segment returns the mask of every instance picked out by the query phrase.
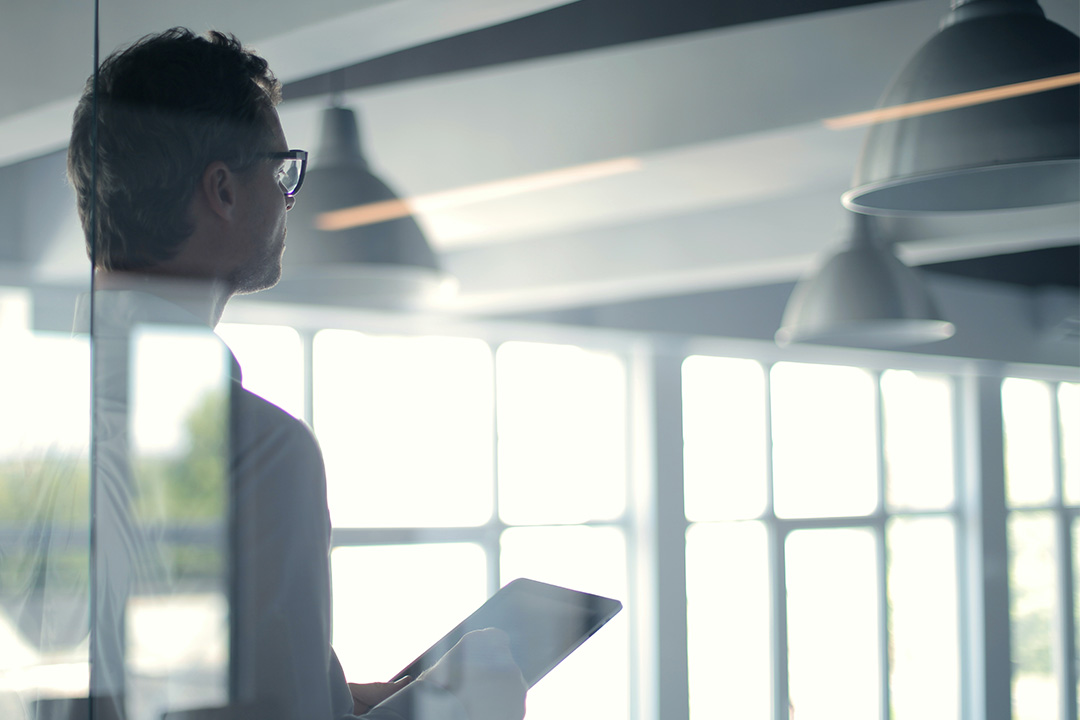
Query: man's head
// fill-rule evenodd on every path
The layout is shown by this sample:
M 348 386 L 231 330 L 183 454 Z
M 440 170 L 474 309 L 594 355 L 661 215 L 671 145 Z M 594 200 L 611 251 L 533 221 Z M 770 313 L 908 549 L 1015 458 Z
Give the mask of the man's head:
M 274 107 L 280 99 L 280 86 L 264 59 L 244 49 L 235 37 L 212 31 L 204 38 L 180 27 L 146 37 L 106 59 L 99 68 L 96 92 L 96 138 L 94 78 L 89 79 L 75 113 L 67 163 L 90 253 L 98 269 L 135 271 L 152 268 L 174 259 L 196 228 L 190 207 L 198 191 L 207 191 L 207 170 L 216 166 L 242 178 L 260 168 L 270 173 L 268 154 L 286 149 Z M 96 206 L 91 219 L 91 199 L 95 191 L 95 143 L 96 147 Z M 284 230 L 283 210 L 279 208 L 282 234 Z M 241 278 L 239 292 L 258 288 L 245 288 Z

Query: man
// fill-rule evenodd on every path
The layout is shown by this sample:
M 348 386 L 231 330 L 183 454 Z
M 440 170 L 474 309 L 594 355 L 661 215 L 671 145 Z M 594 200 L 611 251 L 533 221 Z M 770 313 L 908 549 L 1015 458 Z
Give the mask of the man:
M 244 49 L 234 37 L 211 31 L 206 38 L 178 28 L 145 38 L 108 58 L 86 87 L 75 114 L 68 164 L 95 273 L 93 312 L 96 376 L 95 447 L 99 523 L 123 524 L 131 519 L 123 491 L 133 470 L 125 455 L 129 384 L 124 371 L 133 329 L 147 324 L 216 325 L 230 297 L 271 287 L 279 280 L 286 239 L 286 216 L 302 183 L 306 153 L 289 150 L 275 110 L 281 88 L 263 59 Z M 335 720 L 363 713 L 370 719 L 521 720 L 526 689 L 503 634 L 492 629 L 469 635 L 417 681 L 349 686 L 330 644 L 329 521 L 321 454 L 308 428 L 271 404 L 243 390 L 235 375 L 229 391 L 232 568 L 229 717 Z M 106 526 L 98 541 L 93 694 L 124 697 L 124 660 L 123 601 L 143 549 L 120 536 L 111 546 Z M 371 592 L 392 592 L 393 579 L 373 578 Z

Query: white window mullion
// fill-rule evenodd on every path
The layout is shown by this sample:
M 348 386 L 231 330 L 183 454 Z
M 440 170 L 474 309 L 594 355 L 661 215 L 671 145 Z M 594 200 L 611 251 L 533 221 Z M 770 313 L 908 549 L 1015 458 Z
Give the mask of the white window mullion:
M 772 363 L 764 365 L 764 388 L 766 457 L 767 517 L 772 521 L 768 523 L 770 539 L 769 547 L 771 580 L 771 654 L 773 666 L 773 720 L 788 720 L 790 702 L 788 668 L 786 571 L 785 550 L 787 530 L 776 521 L 774 499 L 772 401 Z
M 969 530 L 970 523 L 968 501 L 968 487 L 975 479 L 975 470 L 967 470 L 972 464 L 968 439 L 975 433 L 967 424 L 974 418 L 970 414 L 978 408 L 970 398 L 978 386 L 966 378 L 954 377 L 954 402 L 952 408 L 952 423 L 953 443 L 956 450 L 953 456 L 954 475 L 957 483 L 955 539 L 957 551 L 957 599 L 955 611 L 958 631 L 960 670 L 960 720 L 975 720 L 974 709 L 983 705 L 983 700 L 976 700 L 981 684 L 974 670 L 974 654 L 983 644 L 972 637 L 978 624 L 969 616 L 977 586 L 981 588 L 981 582 L 975 583 L 975 572 L 970 566 L 974 551 L 972 544 L 974 531 Z
M 632 658 L 630 669 L 630 685 L 634 694 L 631 700 L 631 720 L 659 720 L 655 710 L 657 706 L 659 654 L 657 650 L 656 605 L 655 591 L 659 560 L 656 550 L 656 528 L 652 516 L 657 494 L 656 449 L 656 428 L 652 402 L 654 382 L 653 370 L 656 348 L 650 344 L 640 344 L 632 351 L 627 375 L 628 419 L 628 475 L 629 489 L 626 522 L 629 597 L 635 610 L 630 638 Z
M 498 405 L 499 401 L 498 386 L 498 370 L 494 358 L 499 342 L 488 342 L 492 365 L 491 382 L 491 431 L 492 435 L 491 452 L 491 479 L 492 515 L 488 522 L 484 546 L 487 556 L 488 595 L 494 594 L 502 584 L 501 573 L 501 534 L 506 527 L 501 518 L 499 495 L 499 466 Z
M 1010 720 L 1012 713 L 1012 683 L 1008 565 L 1007 521 L 1001 381 L 1000 377 L 971 375 L 963 378 L 964 475 L 965 519 L 968 581 L 968 680 L 970 693 L 966 716 L 973 719 Z
M 657 559 L 655 592 L 657 657 L 661 659 L 658 665 L 658 686 L 656 717 L 662 720 L 678 720 L 689 716 L 689 692 L 686 601 L 686 555 L 685 550 L 686 522 L 683 485 L 682 355 L 660 354 L 655 358 L 653 396 L 656 439 L 656 501 L 654 515 Z
M 887 519 L 886 512 L 887 495 L 886 480 L 887 472 L 885 454 L 883 394 L 881 371 L 874 371 L 874 407 L 876 454 L 876 478 L 878 498 L 877 511 L 879 522 L 875 530 L 877 561 L 878 609 L 878 645 L 880 672 L 880 718 L 887 720 L 891 717 L 890 679 L 891 675 L 889 646 L 889 619 Z
M 772 601 L 772 633 L 771 638 L 773 665 L 773 720 L 787 720 L 789 716 L 790 695 L 789 688 L 787 626 L 787 594 L 785 545 L 788 533 L 784 525 L 773 522 L 768 525 L 770 538 L 769 542 Z

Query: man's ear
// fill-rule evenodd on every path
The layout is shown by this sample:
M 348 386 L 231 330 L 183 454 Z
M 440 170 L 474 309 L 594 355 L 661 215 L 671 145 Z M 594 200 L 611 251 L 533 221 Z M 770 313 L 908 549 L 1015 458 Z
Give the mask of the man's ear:
M 223 220 L 230 221 L 236 212 L 237 196 L 237 175 L 223 161 L 216 161 L 209 164 L 204 171 L 199 187 L 200 193 L 209 211 Z

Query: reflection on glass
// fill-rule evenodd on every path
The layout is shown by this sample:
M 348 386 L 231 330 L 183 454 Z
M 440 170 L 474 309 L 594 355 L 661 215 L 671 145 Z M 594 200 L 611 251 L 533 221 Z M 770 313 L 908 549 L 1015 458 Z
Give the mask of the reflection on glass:
M 242 369 L 243 388 L 273 403 L 298 418 L 304 418 L 304 383 L 303 350 L 299 335 L 294 328 L 280 326 L 219 323 L 214 331 L 226 342 Z
M 1006 485 L 1007 499 L 1010 506 L 1017 507 L 1046 504 L 1052 500 L 1054 492 L 1054 463 L 1051 412 L 1052 399 L 1049 386 L 1043 382 L 1029 379 L 1007 378 L 1002 382 L 1002 406 L 1004 429 Z
M 88 444 L 90 400 L 88 379 L 90 364 L 89 348 L 85 338 L 73 338 L 69 335 L 12 330 L 0 330 L 0 399 L 4 412 L 0 413 L 0 457 L 6 462 L 54 453 L 64 456 L 85 452 Z M 16 506 L 0 504 L 5 510 L 14 511 Z
M 504 522 L 514 524 L 574 523 L 617 518 L 626 507 L 627 431 L 626 371 L 622 362 L 615 356 L 571 346 L 508 341 L 499 347 L 496 356 L 497 375 L 499 512 Z
M 878 504 L 874 404 L 875 385 L 869 373 L 860 368 L 790 363 L 777 363 L 772 370 L 772 407 L 775 508 L 777 515 L 787 517 L 838 516 L 860 515 L 872 512 Z
M 1065 503 L 1072 505 L 1080 504 L 1080 383 L 1061 383 L 1058 390 L 1063 488 L 1063 495 Z
M 890 653 L 890 699 L 894 720 L 922 720 L 933 717 L 958 718 L 960 711 L 960 670 L 958 614 L 956 540 L 954 523 L 951 518 L 906 518 L 891 520 L 886 533 L 889 551 L 888 574 Z
M 141 459 L 166 456 L 177 457 L 188 451 L 202 437 L 208 438 L 219 432 L 223 441 L 228 430 L 224 418 L 224 405 L 227 388 L 223 382 L 229 375 L 222 343 L 206 330 L 189 332 L 160 329 L 134 330 L 133 364 L 131 374 L 130 422 L 132 448 Z M 214 425 L 193 430 L 192 425 L 200 413 L 206 416 L 205 422 Z M 221 460 L 222 445 L 215 449 L 210 459 L 217 462 Z M 223 471 L 219 468 L 214 471 L 219 483 Z
M 690 717 L 694 720 L 728 717 L 752 720 L 772 718 L 772 705 L 768 539 L 764 526 L 758 523 L 695 524 L 687 532 L 687 626 Z
M 1012 680 L 1013 718 L 1017 720 L 1036 720 L 1058 717 L 1059 707 L 1057 684 L 1054 671 L 1054 618 L 1056 610 L 1056 581 L 1054 543 L 1054 517 L 1048 512 L 1011 513 L 1008 524 L 1010 619 L 1013 676 Z
M 483 603 L 487 596 L 487 575 L 485 553 L 479 545 L 468 543 L 398 546 L 338 547 L 331 552 L 333 582 L 333 644 L 348 678 L 355 682 L 386 682 Z
M 15 338 L 19 337 L 18 331 L 28 331 L 31 325 L 32 303 L 31 293 L 26 289 L 0 286 L 0 332 L 10 333 L 4 337 Z
M 790 699 L 797 720 L 834 720 L 838 718 L 872 718 L 878 716 L 880 704 L 880 665 L 879 656 L 875 537 L 869 529 L 798 530 L 788 536 L 786 544 L 786 564 Z
M 882 374 L 883 424 L 887 502 L 891 509 L 946 509 L 955 502 L 952 382 L 946 377 L 891 370 Z
M 350 331 L 327 330 L 316 335 L 314 350 L 314 419 L 327 467 L 328 497 L 334 526 L 344 527 L 443 526 L 476 526 L 488 521 L 492 511 L 493 397 L 492 362 L 489 347 L 481 340 L 438 337 L 373 337 Z
M 97 497 L 98 598 L 122 607 L 119 652 L 126 671 L 122 678 L 97 675 L 109 688 L 123 693 L 129 718 L 157 718 L 166 710 L 224 705 L 228 700 L 229 625 L 228 536 L 229 479 L 228 474 L 229 427 L 228 410 L 231 361 L 222 342 L 206 327 L 143 325 L 121 328 L 116 316 L 101 319 L 95 339 Z M 106 632 L 112 624 L 98 615 L 98 650 L 107 656 L 114 651 Z M 99 312 L 120 310 L 104 293 L 99 298 Z M 125 380 L 123 372 L 115 374 L 124 351 L 130 359 Z M 127 421 L 130 435 L 117 424 Z
M 88 638 L 89 580 L 89 478 L 87 454 L 90 416 L 89 349 L 85 338 L 31 332 L 7 315 L 6 327 L 0 329 L 0 718 L 24 718 L 38 702 L 85 696 L 89 688 Z
M 686 359 L 682 367 L 685 506 L 686 517 L 693 521 L 756 517 L 764 512 L 767 500 L 766 463 L 765 376 L 761 365 L 754 360 L 693 356 Z
M 587 718 L 629 718 L 629 614 L 626 540 L 622 531 L 614 528 L 580 527 L 530 527 L 507 529 L 501 537 L 500 580 L 502 585 L 520 576 L 617 599 L 623 602 L 624 610 L 540 681 L 529 693 L 527 701 L 529 720 L 561 720 L 569 716 Z

